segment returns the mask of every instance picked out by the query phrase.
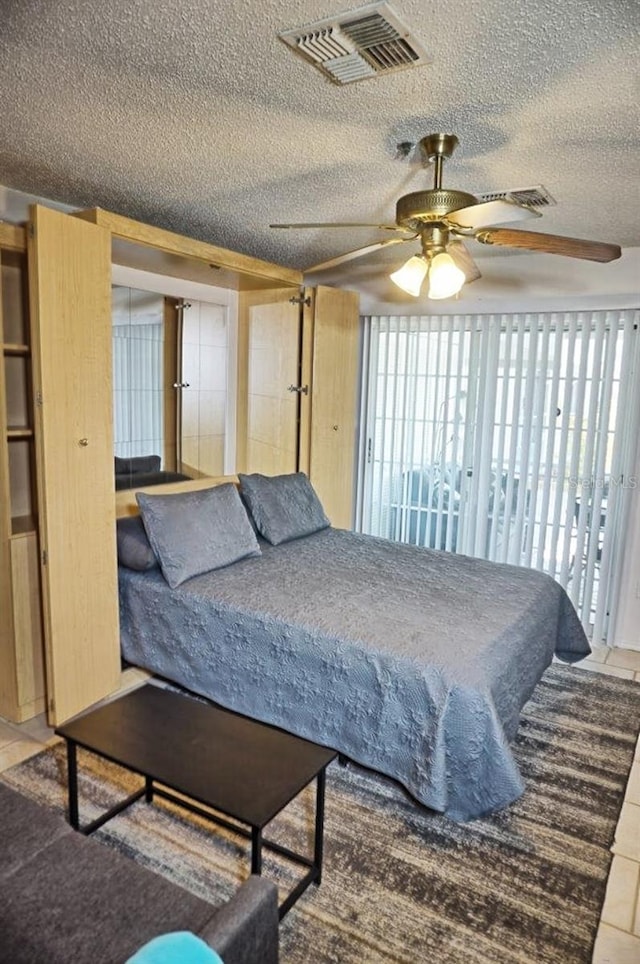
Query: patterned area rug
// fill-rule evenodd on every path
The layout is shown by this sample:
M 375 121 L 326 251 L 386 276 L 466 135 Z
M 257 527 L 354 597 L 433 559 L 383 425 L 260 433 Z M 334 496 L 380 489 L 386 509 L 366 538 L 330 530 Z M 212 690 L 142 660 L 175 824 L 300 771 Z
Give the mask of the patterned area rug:
M 528 788 L 522 798 L 502 812 L 460 826 L 415 804 L 395 783 L 350 765 L 332 764 L 328 771 L 324 875 L 321 886 L 307 891 L 281 924 L 281 964 L 428 964 L 590 963 L 611 857 L 610 851 L 640 724 L 640 686 L 629 681 L 555 665 L 546 674 L 524 712 L 514 750 Z M 140 801 L 99 830 L 96 837 L 199 895 L 222 902 L 248 874 L 247 841 L 160 801 L 151 807 Z M 2 780 L 61 811 L 65 806 L 66 755 L 59 745 L 3 773 Z M 140 784 L 140 779 L 87 753 L 79 753 L 81 820 L 87 821 Z M 271 825 L 269 836 L 310 852 L 314 794 L 306 791 Z M 277 858 L 266 857 L 264 872 L 288 888 L 297 874 Z

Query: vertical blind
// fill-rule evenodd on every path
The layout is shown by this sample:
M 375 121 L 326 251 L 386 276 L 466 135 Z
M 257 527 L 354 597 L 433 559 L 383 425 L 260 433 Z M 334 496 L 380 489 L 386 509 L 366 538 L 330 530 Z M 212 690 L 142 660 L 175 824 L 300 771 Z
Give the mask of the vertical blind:
M 129 457 L 157 454 L 162 455 L 164 450 L 163 407 L 163 323 L 161 318 L 158 322 L 130 325 L 113 325 L 114 419 L 114 448 L 116 456 Z
M 357 524 L 361 531 L 411 543 L 539 569 L 551 574 L 566 588 L 594 642 L 607 641 L 618 592 L 623 541 L 630 495 L 637 483 L 633 475 L 639 404 L 637 310 L 402 317 L 372 316 L 365 319 L 366 336 Z

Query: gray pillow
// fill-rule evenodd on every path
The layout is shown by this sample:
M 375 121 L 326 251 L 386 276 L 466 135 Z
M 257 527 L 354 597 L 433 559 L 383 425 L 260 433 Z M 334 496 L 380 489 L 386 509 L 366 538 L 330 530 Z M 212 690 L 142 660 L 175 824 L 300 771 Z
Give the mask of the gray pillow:
M 161 465 L 161 457 L 158 455 L 151 455 L 128 458 L 115 457 L 115 474 L 140 474 L 160 471 Z
M 123 566 L 138 571 L 144 571 L 158 567 L 158 561 L 150 545 L 142 520 L 140 516 L 132 516 L 118 519 L 116 523 L 117 549 L 118 562 Z
M 258 532 L 273 546 L 314 533 L 330 526 L 330 521 L 325 514 L 319 499 L 308 478 L 303 472 L 270 477 L 255 473 L 248 475 L 239 474 L 242 496 L 249 508 Z
M 257 556 L 262 554 L 236 487 L 231 483 L 221 485 L 201 490 L 171 495 L 150 495 L 138 492 L 136 496 L 145 530 L 154 552 L 158 558 L 163 575 L 172 589 L 193 576 L 226 566 L 248 556 Z

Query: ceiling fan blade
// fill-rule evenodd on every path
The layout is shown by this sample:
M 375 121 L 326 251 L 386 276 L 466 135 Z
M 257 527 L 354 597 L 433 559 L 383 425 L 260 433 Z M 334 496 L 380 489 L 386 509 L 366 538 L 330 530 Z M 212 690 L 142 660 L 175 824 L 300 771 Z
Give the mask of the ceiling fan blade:
M 621 256 L 621 248 L 617 245 L 603 242 L 571 238 L 567 237 L 515 229 L 496 228 L 480 231 L 475 235 L 476 239 L 485 244 L 513 247 L 605 263 L 615 260 Z
M 457 240 L 450 242 L 447 246 L 447 252 L 452 258 L 457 267 L 465 274 L 467 284 L 479 279 L 481 277 L 481 273 L 475 261 L 462 241 Z
M 353 222 L 330 222 L 324 223 L 321 222 L 317 223 L 278 223 L 269 225 L 270 228 L 285 229 L 307 229 L 330 228 L 373 228 L 401 232 L 406 232 L 406 229 L 395 224 L 367 223 Z
M 417 236 L 415 234 L 410 237 L 393 238 L 377 242 L 345 253 L 334 258 L 316 265 L 304 269 L 304 273 L 308 274 L 326 270 L 351 260 L 359 258 L 367 254 L 393 244 L 403 243 L 415 240 Z
M 503 223 L 540 217 L 541 215 L 538 211 L 509 200 L 499 199 L 472 205 L 449 213 L 444 219 L 446 223 L 454 227 L 465 229 L 476 229 Z

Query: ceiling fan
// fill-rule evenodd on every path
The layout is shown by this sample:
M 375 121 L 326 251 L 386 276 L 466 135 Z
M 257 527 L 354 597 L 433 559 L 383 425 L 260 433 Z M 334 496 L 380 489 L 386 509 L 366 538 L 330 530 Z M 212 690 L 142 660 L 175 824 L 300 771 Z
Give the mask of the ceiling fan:
M 271 228 L 302 228 L 371 227 L 394 232 L 395 236 L 363 246 L 308 268 L 305 273 L 320 272 L 388 246 L 420 240 L 422 250 L 390 275 L 392 281 L 409 294 L 418 297 L 426 278 L 428 282 L 428 297 L 438 299 L 450 297 L 458 293 L 464 284 L 478 279 L 482 275 L 462 239 L 473 239 L 484 244 L 518 248 L 607 263 L 620 257 L 622 251 L 618 245 L 517 229 L 493 226 L 542 216 L 537 210 L 507 193 L 502 199 L 482 201 L 467 192 L 442 187 L 443 160 L 452 155 L 458 143 L 456 135 L 438 133 L 426 136 L 419 143 L 425 163 L 434 162 L 434 181 L 432 190 L 414 192 L 400 197 L 396 205 L 396 224 L 370 224 L 355 222 L 325 223 L 271 224 Z

